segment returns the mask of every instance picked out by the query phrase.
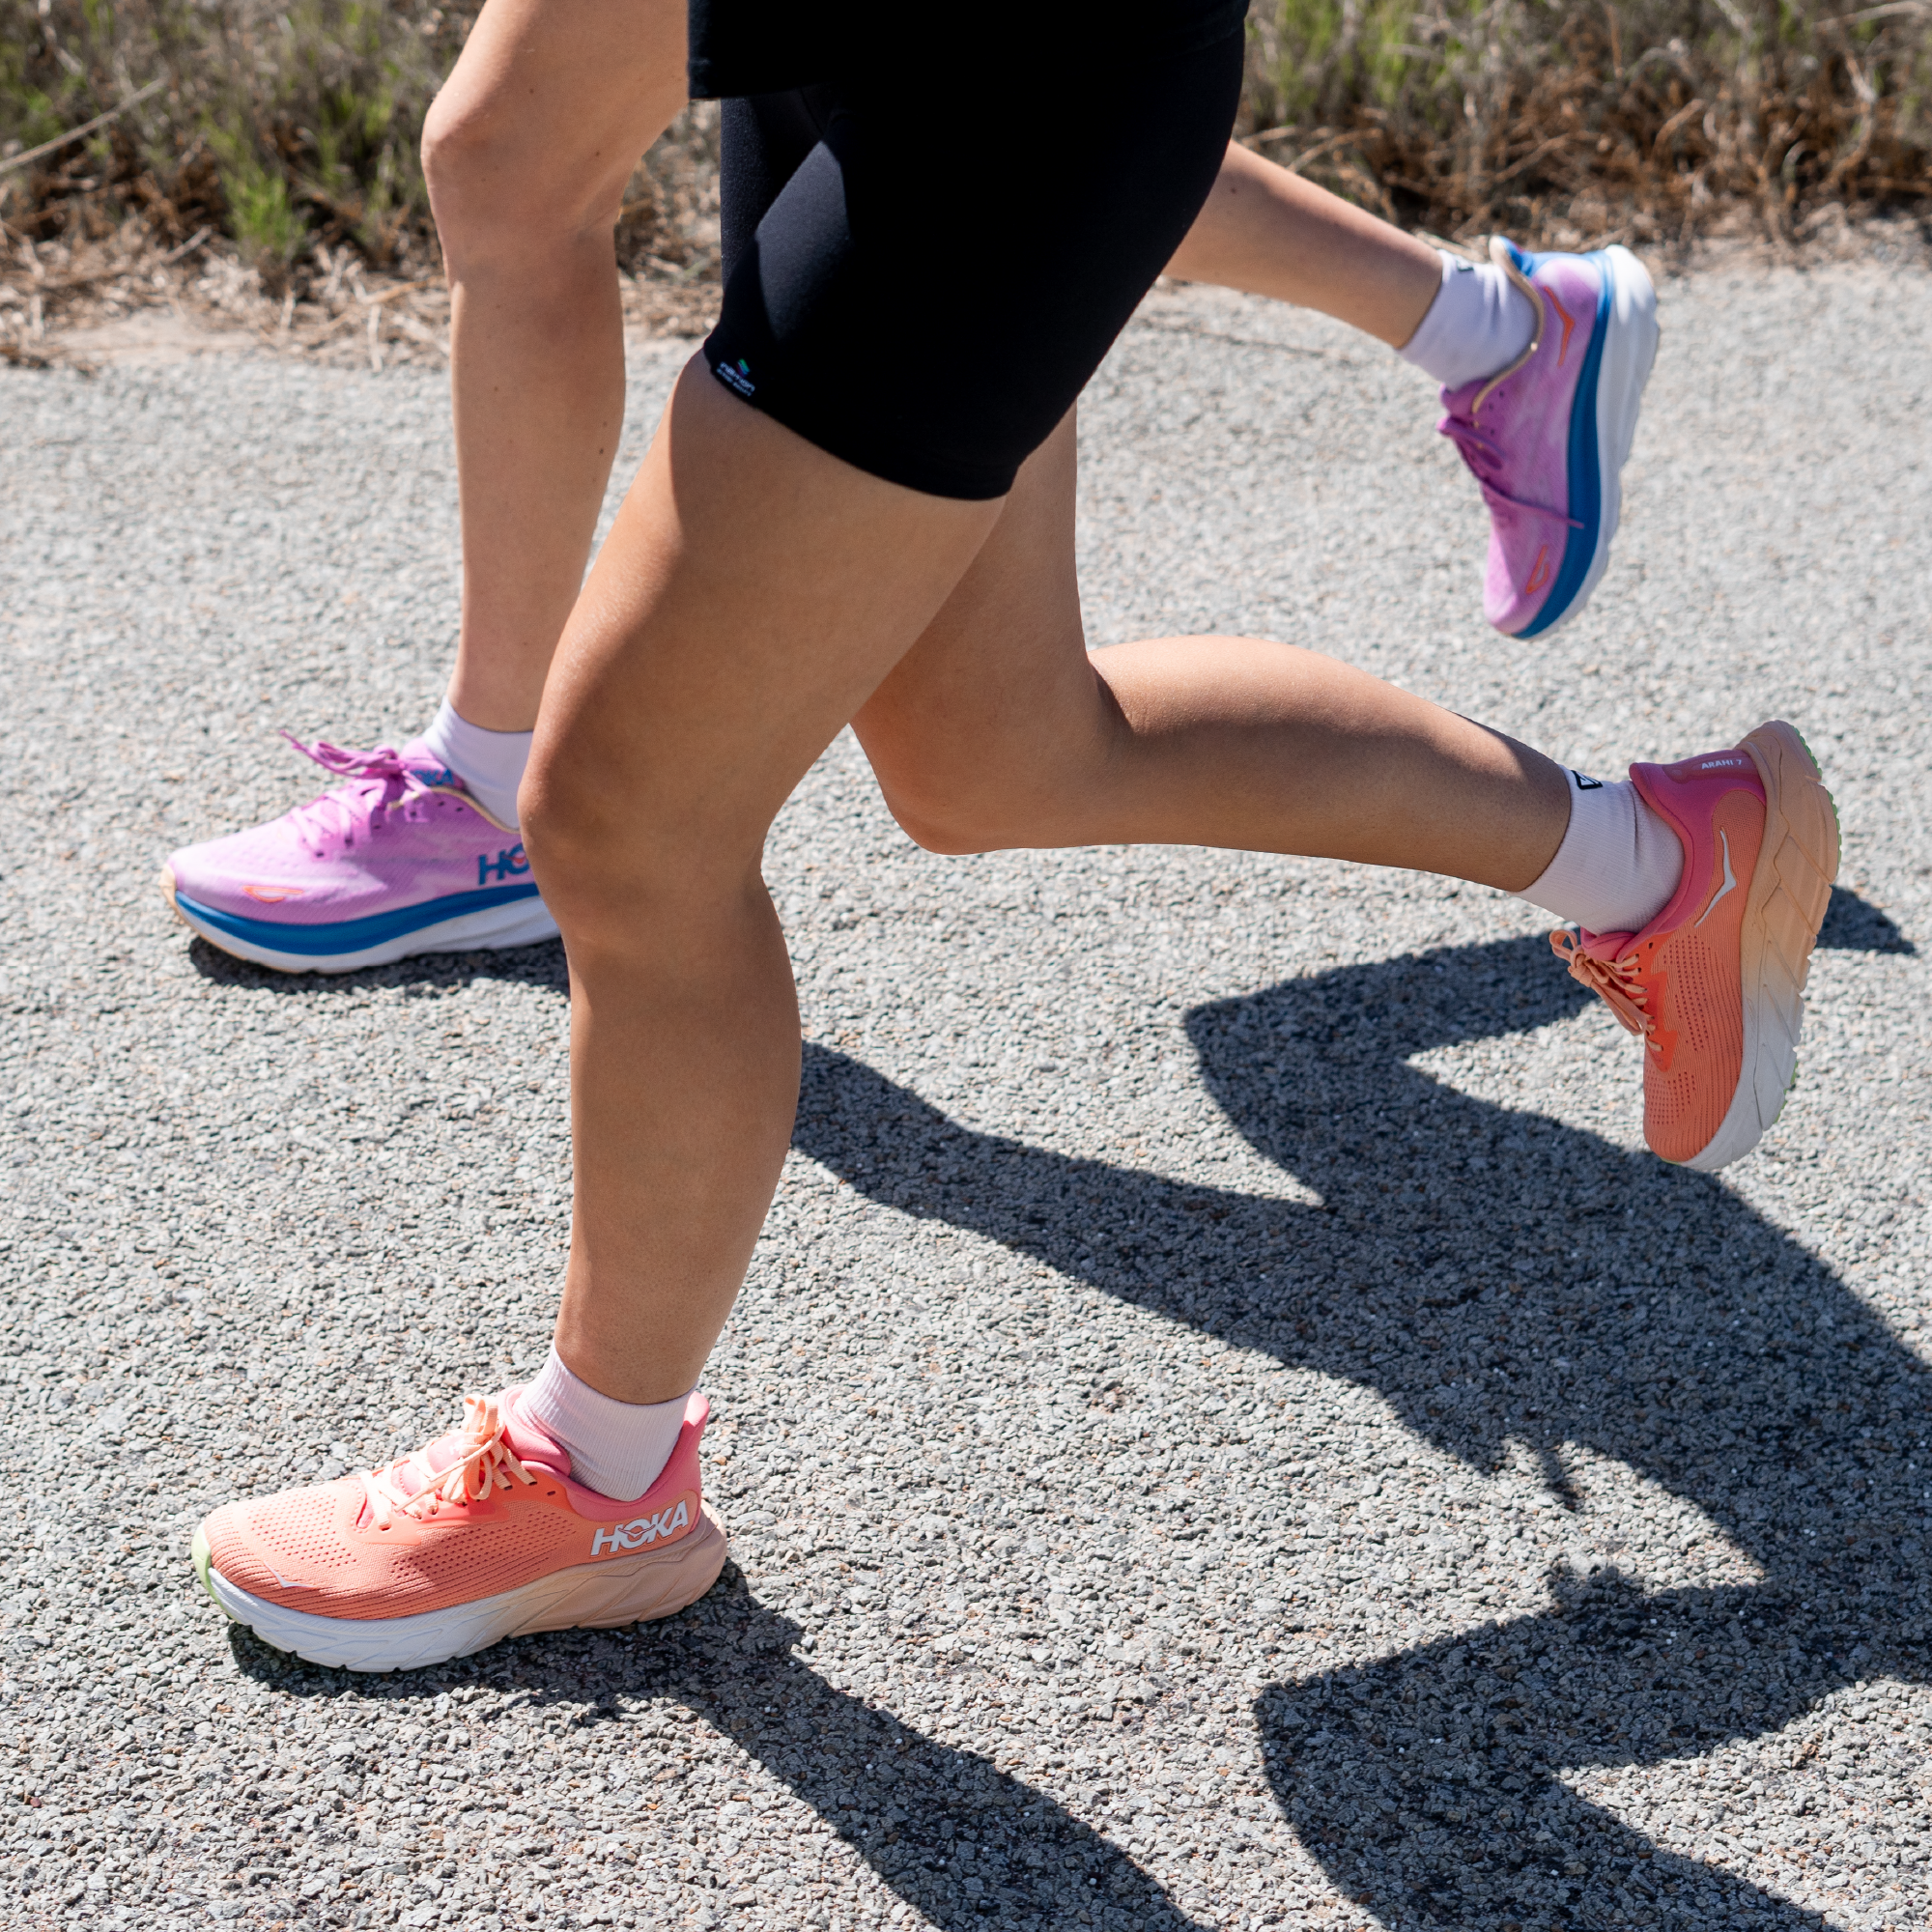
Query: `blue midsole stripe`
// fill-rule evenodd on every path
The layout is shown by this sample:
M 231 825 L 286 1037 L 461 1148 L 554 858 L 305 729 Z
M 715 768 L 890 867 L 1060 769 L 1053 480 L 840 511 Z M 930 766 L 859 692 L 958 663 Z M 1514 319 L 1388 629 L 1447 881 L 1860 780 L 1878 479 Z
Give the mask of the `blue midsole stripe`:
M 1593 559 L 1602 520 L 1602 485 L 1597 430 L 1597 400 L 1603 353 L 1611 320 L 1613 287 L 1611 267 L 1605 254 L 1600 252 L 1583 257 L 1597 266 L 1602 277 L 1595 327 L 1572 410 L 1567 459 L 1570 515 L 1583 526 L 1568 532 L 1564 554 L 1555 579 L 1536 618 L 1518 635 L 1526 639 L 1550 627 L 1566 612 L 1580 586 Z
M 185 913 L 226 935 L 272 951 L 302 956 L 321 956 L 350 953 L 379 946 L 389 940 L 469 915 L 534 897 L 539 890 L 533 882 L 456 894 L 358 920 L 301 925 L 243 917 L 206 906 L 178 892 L 175 899 Z

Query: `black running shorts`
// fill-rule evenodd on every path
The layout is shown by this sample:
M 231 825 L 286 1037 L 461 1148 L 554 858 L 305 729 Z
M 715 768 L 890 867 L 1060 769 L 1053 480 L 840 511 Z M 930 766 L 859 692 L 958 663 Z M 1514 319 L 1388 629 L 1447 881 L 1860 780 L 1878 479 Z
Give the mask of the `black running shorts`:
M 997 498 L 1063 417 L 1192 224 L 1215 179 L 1234 121 L 1242 70 L 1241 0 L 1139 0 L 1135 16 L 1171 9 L 1164 30 L 1106 34 L 1107 10 L 1084 10 L 1091 33 L 1044 32 L 1019 49 L 1003 36 L 980 35 L 912 68 L 890 56 L 849 57 L 844 71 L 792 91 L 725 100 L 722 184 L 725 282 L 721 316 L 702 352 L 719 381 L 814 444 L 870 473 L 930 495 L 970 499 Z

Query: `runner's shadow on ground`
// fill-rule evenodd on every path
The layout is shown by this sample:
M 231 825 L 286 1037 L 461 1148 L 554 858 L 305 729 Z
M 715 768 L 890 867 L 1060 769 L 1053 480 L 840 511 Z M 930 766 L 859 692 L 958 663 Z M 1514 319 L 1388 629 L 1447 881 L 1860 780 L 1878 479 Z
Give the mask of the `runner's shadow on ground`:
M 429 1701 L 465 1683 L 569 1711 L 572 1723 L 629 1727 L 622 1713 L 639 1699 L 672 1699 L 712 1724 L 823 1817 L 924 1920 L 949 1931 L 988 1923 L 1040 1932 L 1090 1921 L 1122 1932 L 1199 1932 L 1199 1928 L 1135 1862 L 1053 1800 L 975 1753 L 944 1746 L 830 1685 L 794 1652 L 799 1628 L 753 1597 L 734 1564 L 707 1596 L 675 1618 L 616 1633 L 569 1632 L 518 1639 L 435 1670 L 374 1680 L 299 1665 L 236 1626 L 229 1638 L 239 1666 L 288 1694 L 368 1704 Z M 624 1790 L 635 1802 L 623 1819 L 599 1818 L 599 1828 L 650 1825 L 656 1776 L 683 1765 L 676 1738 L 639 1734 Z M 555 1815 L 534 1849 L 549 1854 L 555 1835 L 578 1829 L 568 1815 Z M 472 1705 L 465 1722 L 480 1728 L 479 1707 Z
M 858 1062 L 809 1048 L 795 1146 L 885 1205 L 979 1233 L 1151 1311 L 1378 1392 L 1415 1434 L 1479 1472 L 1498 1470 L 1520 1443 L 1569 1508 L 1577 1449 L 1613 1460 L 1700 1509 L 1765 1578 L 1754 1587 L 1649 1595 L 1617 1575 L 1552 1577 L 1552 1609 L 1444 1644 L 1270 1690 L 1258 1708 L 1283 1809 L 1344 1891 L 1394 1927 L 1610 1924 L 1612 1909 L 1649 1926 L 1817 1926 L 1822 1920 L 1718 1869 L 1668 1855 L 1573 1794 L 1555 1774 L 1573 1766 L 1661 1762 L 1776 1729 L 1853 1678 L 1925 1674 L 1924 1479 L 1909 1466 L 1932 1433 L 1932 1385 L 1922 1366 L 1824 1265 L 1723 1185 L 1545 1118 L 1473 1099 L 1406 1064 L 1413 1055 L 1569 1021 L 1588 1000 L 1537 937 L 1341 970 L 1198 1009 L 1188 1023 L 1208 1088 L 1250 1144 L 1319 1195 L 1321 1207 L 1196 1186 L 969 1131 Z M 1890 922 L 1863 907 L 1862 950 L 1901 950 Z

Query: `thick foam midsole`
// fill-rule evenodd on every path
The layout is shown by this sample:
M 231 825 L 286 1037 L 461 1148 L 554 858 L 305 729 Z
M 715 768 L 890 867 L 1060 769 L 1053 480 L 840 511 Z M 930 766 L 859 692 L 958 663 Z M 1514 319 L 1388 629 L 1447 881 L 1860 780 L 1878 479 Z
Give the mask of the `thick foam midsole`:
M 176 890 L 174 897 L 183 914 L 213 939 L 231 938 L 285 955 L 326 957 L 365 951 L 449 922 L 538 897 L 536 884 L 526 882 L 441 896 L 357 920 L 302 924 L 251 918 L 206 905 Z
M 203 1531 L 196 1532 L 192 1555 L 204 1587 L 223 1611 L 273 1646 L 323 1663 L 363 1671 L 415 1667 L 472 1652 L 508 1636 L 554 1629 L 608 1627 L 672 1616 L 712 1587 L 727 1554 L 724 1531 L 715 1513 L 706 1507 L 693 1532 L 667 1548 L 549 1574 L 512 1590 L 466 1604 L 397 1618 L 338 1618 L 298 1611 L 252 1595 L 214 1570 Z

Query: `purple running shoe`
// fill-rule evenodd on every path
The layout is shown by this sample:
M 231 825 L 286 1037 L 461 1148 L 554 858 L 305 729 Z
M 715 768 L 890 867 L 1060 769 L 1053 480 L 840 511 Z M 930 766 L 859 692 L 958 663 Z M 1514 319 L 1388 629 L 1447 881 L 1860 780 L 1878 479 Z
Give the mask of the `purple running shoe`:
M 161 872 L 162 891 L 179 917 L 211 944 L 236 956 L 286 972 L 344 973 L 413 955 L 523 946 L 557 936 L 557 928 L 538 895 L 518 831 L 493 818 L 422 741 L 364 752 L 289 741 L 345 783 L 270 823 L 175 852 Z
M 1439 426 L 1476 477 L 1492 516 L 1492 534 L 1484 594 L 1485 615 L 1497 630 L 1521 639 L 1549 633 L 1583 609 L 1604 572 L 1619 519 L 1622 468 L 1628 456 L 1658 343 L 1655 289 L 1640 263 L 1621 245 L 1583 255 L 1527 253 L 1496 236 L 1490 243 L 1491 259 L 1528 296 L 1537 314 L 1536 332 L 1523 355 L 1493 378 L 1440 392 L 1447 415 Z

